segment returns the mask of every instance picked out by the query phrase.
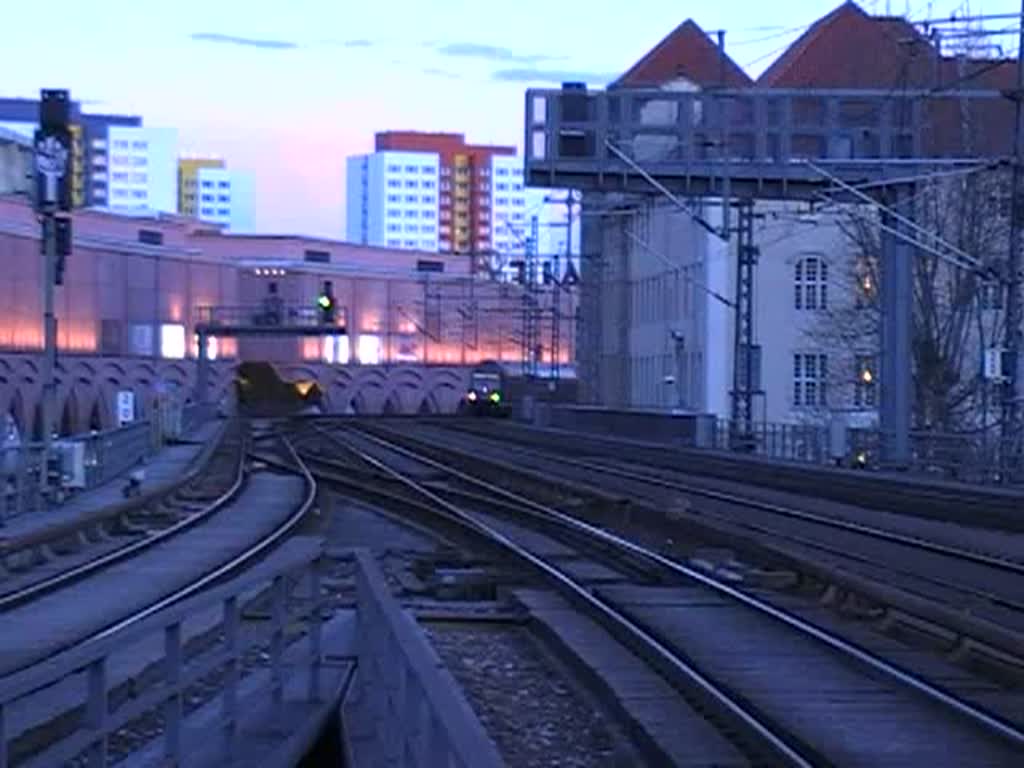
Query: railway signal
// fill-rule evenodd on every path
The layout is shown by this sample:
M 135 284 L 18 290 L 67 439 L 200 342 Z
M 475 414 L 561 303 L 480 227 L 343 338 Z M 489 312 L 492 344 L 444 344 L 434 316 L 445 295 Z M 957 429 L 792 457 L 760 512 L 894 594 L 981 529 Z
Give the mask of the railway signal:
M 325 281 L 323 285 L 323 289 L 317 299 L 317 307 L 320 313 L 321 322 L 327 325 L 331 325 L 335 323 L 336 313 L 336 302 L 333 293 L 331 281 Z

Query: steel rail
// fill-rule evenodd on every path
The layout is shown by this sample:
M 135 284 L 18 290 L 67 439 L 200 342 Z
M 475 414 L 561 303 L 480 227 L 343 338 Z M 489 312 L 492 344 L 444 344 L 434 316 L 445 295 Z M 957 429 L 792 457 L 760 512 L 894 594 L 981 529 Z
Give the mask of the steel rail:
M 744 728 L 786 765 L 803 768 L 812 768 L 817 764 L 747 709 L 727 692 L 626 616 L 604 601 L 560 569 L 522 547 L 503 534 L 457 506 L 445 500 L 421 484 L 332 434 L 324 432 L 325 436 L 343 446 L 364 461 L 427 499 L 433 504 L 445 511 L 445 517 L 456 521 L 492 541 L 540 572 L 573 598 L 579 601 L 657 657 L 658 662 L 689 681 Z M 392 447 L 376 438 L 370 438 L 391 450 L 398 450 L 399 446 Z M 446 468 L 450 473 L 459 474 L 457 470 Z M 423 460 L 428 463 L 442 467 L 431 460 Z
M 222 579 L 230 576 L 265 553 L 297 527 L 315 503 L 318 488 L 316 480 L 288 440 L 282 436 L 282 441 L 306 483 L 306 495 L 293 513 L 271 533 L 235 557 L 194 580 L 190 583 L 155 601 L 146 607 L 101 629 L 86 637 L 58 648 L 48 657 L 17 668 L 5 671 L 0 683 L 4 678 L 42 664 L 73 645 L 84 647 L 100 642 L 178 602 L 191 596 Z
M 832 649 L 956 712 L 974 723 L 1024 749 L 1024 731 L 1010 723 L 967 702 L 893 663 L 886 660 L 803 619 L 709 576 L 617 535 L 610 533 L 564 513 L 537 503 L 360 429 L 360 435 L 386 449 L 427 465 L 517 503 L 538 516 L 556 520 L 567 526 L 659 566 L 742 604 L 828 646 Z
M 230 487 L 201 510 L 166 528 L 147 534 L 141 539 L 127 544 L 115 550 L 15 590 L 0 595 L 0 614 L 72 583 L 137 554 L 190 528 L 211 516 L 236 497 L 244 485 L 246 446 L 243 437 L 236 463 L 234 478 Z M 183 486 L 174 486 L 165 498 L 172 496 Z M 199 479 L 208 468 L 207 464 L 191 481 Z

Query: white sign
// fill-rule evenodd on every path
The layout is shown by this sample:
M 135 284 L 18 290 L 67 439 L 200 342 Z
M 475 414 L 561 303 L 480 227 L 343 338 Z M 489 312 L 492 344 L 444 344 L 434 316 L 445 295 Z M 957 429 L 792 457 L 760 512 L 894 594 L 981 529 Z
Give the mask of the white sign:
M 53 135 L 48 135 L 37 142 L 35 148 L 36 152 L 35 157 L 37 172 L 43 175 L 45 179 L 45 201 L 49 203 L 55 203 L 57 199 L 57 183 L 65 175 L 66 171 L 69 152 L 67 147 Z
M 985 378 L 990 381 L 999 381 L 1003 380 L 1004 376 L 1002 360 L 1004 350 L 1001 348 L 990 348 L 985 350 L 985 358 L 984 362 Z
M 122 390 L 117 393 L 117 414 L 119 426 L 123 426 L 134 421 L 135 407 L 135 399 L 134 392 Z

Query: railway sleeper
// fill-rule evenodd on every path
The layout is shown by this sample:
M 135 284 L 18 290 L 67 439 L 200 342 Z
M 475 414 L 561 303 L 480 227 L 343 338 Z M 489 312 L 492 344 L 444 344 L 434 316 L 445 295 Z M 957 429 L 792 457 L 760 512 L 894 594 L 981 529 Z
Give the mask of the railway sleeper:
M 43 544 L 37 544 L 32 546 L 27 547 L 6 553 L 3 558 L 3 562 L 6 569 L 13 574 L 18 574 L 22 573 L 47 562 L 46 554 L 43 550 Z
M 1015 656 L 966 636 L 960 636 L 947 657 L 951 662 L 975 670 L 988 677 L 1001 680 L 1016 686 L 1024 685 L 1024 656 Z

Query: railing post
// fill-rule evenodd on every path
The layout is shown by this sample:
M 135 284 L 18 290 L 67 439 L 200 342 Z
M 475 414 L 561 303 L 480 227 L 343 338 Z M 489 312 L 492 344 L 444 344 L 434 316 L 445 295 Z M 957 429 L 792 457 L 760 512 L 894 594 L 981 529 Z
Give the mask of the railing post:
M 222 701 L 222 714 L 224 722 L 224 747 L 228 760 L 233 759 L 237 727 L 237 701 L 239 677 L 239 609 L 237 596 L 232 596 L 223 601 L 224 644 L 228 655 Z
M 274 576 L 272 588 L 272 624 L 273 630 L 270 649 L 271 677 L 271 700 L 275 717 L 279 716 L 283 707 L 283 669 L 284 633 L 286 622 L 286 613 L 287 585 L 283 575 Z
M 4 702 L 0 701 L 0 768 L 8 768 L 9 764 L 8 759 L 6 724 L 6 715 L 5 710 L 6 706 Z
M 165 756 L 177 764 L 181 757 L 182 693 L 180 686 L 182 669 L 181 622 L 175 622 L 164 629 L 164 684 L 167 694 L 164 705 L 164 725 Z
M 322 647 L 322 621 L 320 607 L 320 571 L 322 564 L 322 560 L 318 558 L 310 563 L 308 586 L 310 598 L 309 636 L 310 670 L 309 676 L 308 697 L 310 703 L 320 701 L 320 686 Z
M 86 726 L 94 732 L 97 736 L 88 750 L 88 764 L 90 768 L 105 768 L 107 761 L 108 734 L 106 732 L 108 709 L 107 691 L 106 656 L 94 660 L 89 666 L 87 675 L 88 695 L 86 707 Z

